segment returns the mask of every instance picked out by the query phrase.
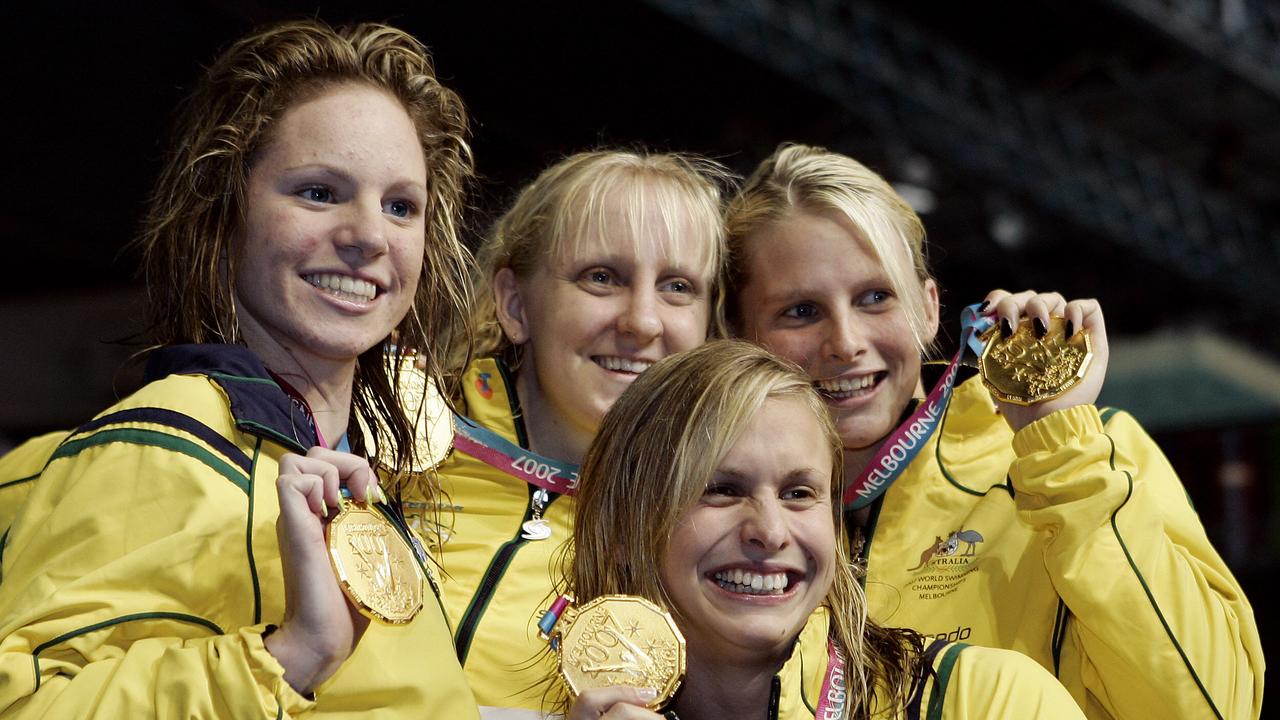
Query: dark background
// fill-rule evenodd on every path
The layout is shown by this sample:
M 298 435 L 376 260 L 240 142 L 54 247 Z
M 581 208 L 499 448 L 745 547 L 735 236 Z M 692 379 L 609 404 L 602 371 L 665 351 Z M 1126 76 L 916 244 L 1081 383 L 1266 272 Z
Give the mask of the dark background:
M 160 162 L 172 110 L 221 48 L 256 24 L 309 15 L 330 21 L 387 20 L 417 35 L 433 49 L 440 75 L 466 99 L 474 120 L 474 149 L 482 179 L 474 203 L 472 239 L 521 184 L 568 152 L 615 145 L 705 153 L 744 173 L 783 139 L 820 144 L 848 153 L 881 172 L 921 208 L 933 245 L 931 261 L 944 289 L 944 326 L 955 329 L 958 310 L 993 287 L 1051 289 L 1102 300 L 1114 355 L 1102 401 L 1129 409 L 1152 430 L 1178 469 L 1212 538 L 1249 590 L 1267 645 L 1273 647 L 1269 583 L 1280 557 L 1280 331 L 1280 3 L 1249 0 L 1084 0 L 1072 3 L 1002 0 L 984 3 L 784 2 L 761 0 L 496 3 L 276 3 L 227 0 L 151 5 L 64 3 L 48 11 L 10 5 L 0 11 L 3 108 L 0 222 L 6 281 L 0 288 L 0 448 L 36 432 L 78 424 L 131 388 L 138 374 L 124 362 L 137 347 L 121 342 L 142 330 L 146 295 L 134 276 L 137 258 L 125 250 Z

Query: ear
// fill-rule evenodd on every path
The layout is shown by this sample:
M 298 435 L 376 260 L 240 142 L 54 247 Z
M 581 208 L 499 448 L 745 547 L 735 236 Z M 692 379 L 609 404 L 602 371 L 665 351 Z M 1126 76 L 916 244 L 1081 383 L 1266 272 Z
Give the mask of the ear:
M 925 329 L 927 335 L 924 339 L 926 344 L 933 341 L 937 333 L 940 321 L 940 311 L 939 290 L 936 281 L 931 278 L 925 281 L 923 286 L 924 296 L 924 306 L 926 324 Z
M 515 345 L 523 344 L 529 340 L 529 329 L 518 281 L 512 269 L 508 267 L 498 269 L 493 278 L 493 289 L 498 321 L 508 339 Z

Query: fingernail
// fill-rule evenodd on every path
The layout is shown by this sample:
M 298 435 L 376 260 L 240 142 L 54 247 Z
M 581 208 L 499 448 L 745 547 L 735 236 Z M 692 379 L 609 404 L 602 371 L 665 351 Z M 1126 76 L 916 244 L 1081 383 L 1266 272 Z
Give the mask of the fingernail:
M 321 501 L 322 511 L 322 517 L 326 519 L 329 514 L 329 509 L 326 502 L 322 497 Z
M 1043 338 L 1047 333 L 1047 328 L 1044 322 L 1039 318 L 1033 318 L 1033 326 L 1035 334 L 1037 338 Z
M 990 301 L 984 300 L 980 305 L 977 310 L 978 313 L 982 313 L 989 307 Z
M 1012 336 L 1013 332 L 1012 326 L 1008 319 L 1002 319 L 1000 322 L 1000 329 L 1001 337 L 1006 339 Z
M 636 689 L 637 696 L 642 700 L 647 702 L 656 699 L 657 695 L 657 689 L 645 687 Z
M 1068 339 L 1073 336 L 1074 332 L 1074 322 L 1068 319 L 1066 323 L 1065 336 Z

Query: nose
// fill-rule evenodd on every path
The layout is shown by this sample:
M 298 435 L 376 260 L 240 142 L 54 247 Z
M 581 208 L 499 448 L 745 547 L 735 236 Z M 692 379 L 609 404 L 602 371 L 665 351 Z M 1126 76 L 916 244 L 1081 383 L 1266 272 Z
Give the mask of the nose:
M 823 355 L 825 359 L 848 362 L 854 360 L 866 350 L 866 338 L 864 330 L 859 320 L 850 313 L 833 316 L 828 327 L 828 331 L 824 339 Z
M 744 508 L 745 516 L 740 526 L 742 542 L 746 545 L 762 550 L 774 552 L 787 546 L 788 532 L 784 510 L 777 499 L 769 498 L 745 504 Z
M 644 346 L 663 333 L 663 325 L 658 306 L 659 301 L 656 291 L 647 287 L 639 286 L 632 289 L 625 299 L 625 307 L 621 308 L 617 321 L 619 331 L 634 338 L 638 346 Z
M 350 204 L 342 225 L 339 229 L 337 239 L 340 249 L 366 259 L 376 257 L 386 253 L 388 249 L 387 228 L 387 221 L 383 214 L 380 201 L 375 200 L 362 202 L 354 202 Z

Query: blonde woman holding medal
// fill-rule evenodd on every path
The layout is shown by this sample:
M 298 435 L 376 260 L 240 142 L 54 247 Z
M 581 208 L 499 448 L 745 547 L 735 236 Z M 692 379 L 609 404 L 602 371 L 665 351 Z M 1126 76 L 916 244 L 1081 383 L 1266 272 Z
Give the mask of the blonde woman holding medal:
M 867 620 L 863 595 L 847 552 L 840 507 L 842 447 L 823 402 L 799 368 L 741 341 L 717 341 L 660 362 L 633 385 L 610 411 L 585 460 L 572 548 L 564 564 L 568 593 L 584 610 L 593 601 L 614 603 L 613 620 L 593 621 L 567 613 L 550 628 L 566 679 L 579 694 L 567 699 L 570 719 L 660 717 L 694 720 L 710 718 L 1081 718 L 1071 697 L 1045 670 L 1020 654 L 926 639 L 911 631 L 885 628 Z M 666 662 L 672 635 L 653 616 L 632 616 L 618 596 L 638 596 L 671 613 L 682 635 L 688 670 L 674 696 Z M 584 633 L 574 631 L 583 622 L 592 626 Z
M 920 219 L 883 179 L 850 158 L 813 147 L 785 144 L 757 168 L 727 214 L 731 248 L 729 316 L 735 331 L 804 367 L 829 410 L 844 446 L 846 515 L 858 562 L 866 565 L 865 587 L 872 619 L 935 637 L 1019 650 L 1058 676 L 1090 718 L 1257 717 L 1262 693 L 1263 659 L 1251 608 L 1230 572 L 1210 544 L 1180 482 L 1154 443 L 1130 415 L 1094 405 L 1106 373 L 1107 343 L 1102 311 L 1096 300 L 1067 300 L 1055 293 L 992 291 L 981 305 L 966 310 L 961 352 L 938 378 L 923 379 L 921 363 L 938 330 L 938 288 L 928 271 Z M 1048 348 L 1063 366 L 1029 375 L 1033 380 L 1084 373 L 1082 381 L 1053 388 L 1062 394 L 1044 400 L 1001 385 L 1022 372 L 1016 357 Z M 985 337 L 1001 340 L 981 359 L 991 390 L 959 361 L 983 353 Z
M 159 347 L 150 353 L 147 386 L 68 435 L 47 457 L 5 539 L 0 590 L 0 714 L 7 718 L 284 717 L 476 717 L 475 705 L 451 648 L 448 627 L 425 562 L 364 455 L 398 472 L 415 464 L 415 436 L 424 419 L 402 410 L 400 352 L 387 349 L 393 332 L 400 348 L 416 348 L 435 377 L 441 363 L 430 341 L 446 337 L 465 304 L 467 254 L 455 236 L 463 189 L 472 173 L 464 108 L 455 94 L 437 82 L 430 58 L 419 41 L 392 27 L 368 24 L 334 30 L 318 22 L 299 22 L 255 32 L 230 47 L 213 63 L 184 109 L 140 239 Z
M 445 572 L 444 594 L 459 655 L 483 712 L 499 717 L 540 717 L 542 664 L 535 620 L 554 584 L 552 554 L 570 535 L 579 462 L 607 408 L 652 362 L 703 343 L 718 323 L 719 275 L 723 253 L 722 197 L 723 171 L 713 163 L 683 155 L 603 151 L 576 154 L 553 165 L 523 190 L 480 248 L 479 349 L 463 376 L 461 416 L 455 419 L 454 452 L 439 469 L 447 504 L 438 508 L 407 497 L 406 514 L 435 536 Z

